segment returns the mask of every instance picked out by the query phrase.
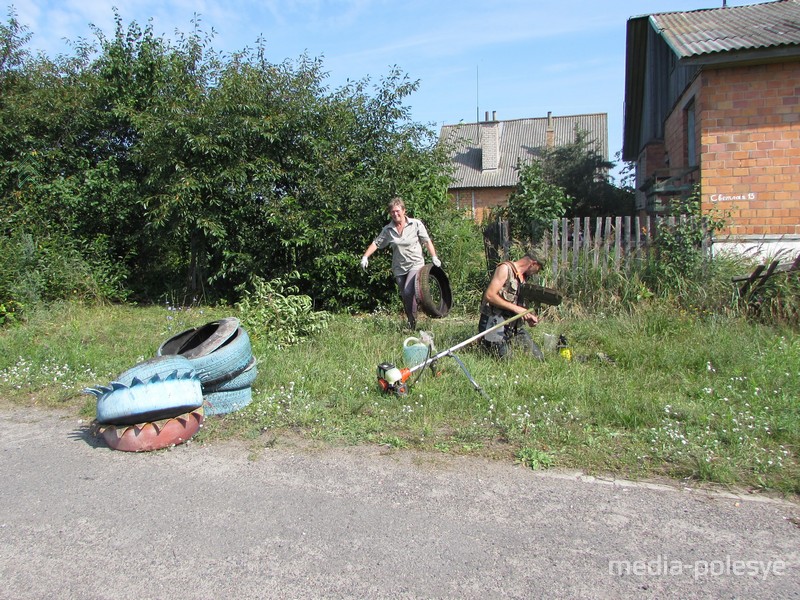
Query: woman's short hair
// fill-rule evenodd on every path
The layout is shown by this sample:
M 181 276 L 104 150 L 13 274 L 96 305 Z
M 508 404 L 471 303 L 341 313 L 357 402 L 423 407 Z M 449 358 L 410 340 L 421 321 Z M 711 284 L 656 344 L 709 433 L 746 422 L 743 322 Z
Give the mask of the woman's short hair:
M 404 209 L 406 208 L 405 204 L 402 198 L 397 195 L 388 201 L 387 208 L 390 212 L 393 208 L 398 207 Z

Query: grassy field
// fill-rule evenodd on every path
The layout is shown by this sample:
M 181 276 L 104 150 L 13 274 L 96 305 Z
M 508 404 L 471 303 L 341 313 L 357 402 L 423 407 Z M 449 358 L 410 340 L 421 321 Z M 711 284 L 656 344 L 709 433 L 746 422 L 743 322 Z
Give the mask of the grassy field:
M 254 452 L 297 434 L 332 444 L 378 443 L 397 448 L 416 448 L 436 452 L 484 455 L 537 468 L 577 468 L 589 473 L 641 478 L 666 476 L 795 494 L 800 492 L 800 339 L 795 331 L 737 319 L 687 314 L 661 306 L 645 306 L 628 316 L 566 316 L 551 308 L 532 335 L 541 345 L 543 333 L 566 334 L 575 357 L 569 362 L 553 352 L 542 363 L 520 355 L 502 363 L 471 345 L 456 354 L 486 395 L 480 394 L 452 356 L 438 361 L 438 375 L 426 369 L 405 398 L 380 392 L 375 371 L 380 362 L 402 363 L 402 343 L 408 335 L 398 315 L 335 316 L 320 335 L 280 350 L 256 331 L 249 331 L 259 366 L 252 405 L 237 413 L 208 418 L 198 440 L 210 441 L 233 436 L 249 440 Z M 18 405 L 67 408 L 93 419 L 95 399 L 80 392 L 84 387 L 105 384 L 137 362 L 152 357 L 163 341 L 184 329 L 237 313 L 229 308 L 120 307 L 67 304 L 35 312 L 24 325 L 0 330 L 0 400 Z M 477 318 L 462 315 L 420 322 L 420 327 L 431 332 L 440 351 L 475 335 Z

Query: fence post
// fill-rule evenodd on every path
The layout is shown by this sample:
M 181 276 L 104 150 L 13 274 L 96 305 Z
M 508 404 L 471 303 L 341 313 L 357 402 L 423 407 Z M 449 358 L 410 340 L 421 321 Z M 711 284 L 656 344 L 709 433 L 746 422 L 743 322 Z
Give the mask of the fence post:
M 602 234 L 602 218 L 598 217 L 597 216 L 595 226 L 595 233 L 593 246 L 594 258 L 593 263 L 596 268 L 599 265 L 600 251 L 600 245 L 603 239 Z
M 574 217 L 572 223 L 572 263 L 573 269 L 577 269 L 578 265 L 579 252 L 580 236 L 579 237 L 580 229 L 580 218 Z
M 590 244 L 591 246 L 591 228 L 590 223 L 591 221 L 590 217 L 584 217 L 584 220 L 582 232 L 582 245 L 583 249 L 584 265 L 588 267 Z

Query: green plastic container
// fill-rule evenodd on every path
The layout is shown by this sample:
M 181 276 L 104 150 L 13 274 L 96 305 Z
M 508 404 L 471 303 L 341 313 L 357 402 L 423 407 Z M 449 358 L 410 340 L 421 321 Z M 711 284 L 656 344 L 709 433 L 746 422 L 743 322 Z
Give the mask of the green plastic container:
M 418 338 L 414 337 L 408 337 L 403 344 L 403 355 L 405 364 L 409 369 L 424 362 L 428 358 L 428 345 Z

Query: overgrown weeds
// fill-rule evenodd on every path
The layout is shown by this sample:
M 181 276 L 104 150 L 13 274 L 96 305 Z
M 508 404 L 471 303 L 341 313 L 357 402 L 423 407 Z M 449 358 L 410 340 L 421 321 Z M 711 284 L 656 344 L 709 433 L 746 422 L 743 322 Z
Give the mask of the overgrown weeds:
M 532 336 L 541 344 L 544 333 L 566 334 L 575 358 L 568 362 L 553 352 L 542 363 L 524 355 L 500 362 L 472 345 L 457 352 L 465 367 L 486 395 L 479 393 L 452 357 L 439 359 L 435 372 L 427 367 L 406 397 L 385 394 L 377 387 L 376 366 L 385 360 L 402 364 L 402 342 L 408 335 L 398 314 L 332 315 L 327 327 L 297 343 L 279 347 L 253 335 L 259 367 L 252 404 L 242 411 L 208 419 L 199 440 L 210 444 L 227 437 L 240 437 L 267 448 L 289 433 L 335 444 L 379 443 L 395 448 L 490 456 L 538 468 L 574 468 L 631 477 L 666 476 L 800 494 L 800 411 L 796 400 L 800 392 L 800 339 L 791 327 L 726 316 L 698 314 L 654 300 L 621 314 L 591 314 L 567 306 L 550 308 Z M 0 398 L 16 403 L 67 407 L 93 417 L 92 399 L 79 391 L 85 387 L 106 382 L 138 361 L 150 357 L 165 339 L 184 329 L 237 312 L 223 307 L 179 310 L 169 306 L 145 308 L 65 304 L 34 313 L 26 324 L 0 331 Z M 477 319 L 456 316 L 421 320 L 420 327 L 433 333 L 437 349 L 444 349 L 475 335 Z

